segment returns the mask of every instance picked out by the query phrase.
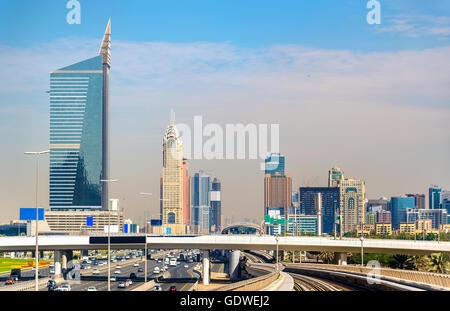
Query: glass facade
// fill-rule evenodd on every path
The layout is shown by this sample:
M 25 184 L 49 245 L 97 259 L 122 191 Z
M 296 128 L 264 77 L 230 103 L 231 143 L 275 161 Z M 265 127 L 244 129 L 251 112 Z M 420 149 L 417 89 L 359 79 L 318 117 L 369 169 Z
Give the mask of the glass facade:
M 330 233 L 334 232 L 334 224 L 335 218 L 338 214 L 340 203 L 340 192 L 338 187 L 299 187 L 300 195 L 300 214 L 307 215 L 316 215 L 314 200 L 314 196 L 318 193 L 321 193 L 322 197 L 322 228 L 323 233 Z
M 191 192 L 192 214 L 192 225 L 197 227 L 197 230 L 202 233 L 210 232 L 211 215 L 210 208 L 211 210 L 210 191 L 210 176 L 200 173 L 195 173 L 191 180 Z
M 431 186 L 429 189 L 429 209 L 440 209 L 441 199 L 441 195 L 442 189 L 438 186 Z
M 410 197 L 392 197 L 390 203 L 390 207 L 392 215 L 392 228 L 395 230 L 399 228 L 399 223 L 402 222 L 407 222 L 407 210 L 410 209 L 414 209 L 415 207 L 415 199 Z
M 273 174 L 278 173 L 281 175 L 285 175 L 285 156 L 281 155 L 279 154 L 281 153 L 271 153 L 265 160 L 265 174 L 275 175 Z
M 50 76 L 50 183 L 49 187 L 50 206 L 51 210 L 80 210 L 101 209 L 102 203 L 102 186 L 101 182 L 102 174 L 103 119 L 102 101 L 103 97 L 103 71 L 102 56 L 100 55 L 53 72 Z

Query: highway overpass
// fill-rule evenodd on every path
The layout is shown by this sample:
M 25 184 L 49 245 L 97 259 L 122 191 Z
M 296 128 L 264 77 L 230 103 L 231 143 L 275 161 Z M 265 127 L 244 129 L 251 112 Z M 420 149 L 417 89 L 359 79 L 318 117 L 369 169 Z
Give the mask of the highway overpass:
M 379 239 L 365 239 L 362 243 L 360 239 L 344 238 L 343 240 L 324 237 L 278 237 L 278 243 L 276 237 L 272 236 L 242 235 L 220 235 L 186 236 L 119 235 L 111 237 L 111 249 L 135 249 L 144 248 L 146 242 L 148 249 L 199 249 L 210 250 L 215 249 L 238 250 L 275 250 L 278 246 L 280 250 L 325 251 L 340 253 L 352 252 L 359 253 L 363 243 L 364 253 L 385 253 L 419 255 L 425 255 L 433 253 L 450 253 L 450 242 Z M 103 236 L 39 236 L 39 250 L 44 251 L 67 250 L 91 250 L 107 248 L 107 237 Z M 35 237 L 0 237 L 0 251 L 33 251 L 35 247 Z

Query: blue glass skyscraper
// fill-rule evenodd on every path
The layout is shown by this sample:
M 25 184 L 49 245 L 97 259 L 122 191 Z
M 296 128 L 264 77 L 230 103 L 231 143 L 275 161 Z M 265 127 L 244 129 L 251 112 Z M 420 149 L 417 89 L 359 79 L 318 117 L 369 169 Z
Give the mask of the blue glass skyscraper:
M 273 174 L 278 173 L 283 176 L 285 173 L 285 156 L 284 156 L 279 153 L 271 153 L 265 160 L 265 174 L 275 175 Z
M 390 207 L 392 215 L 392 229 L 398 229 L 399 227 L 399 223 L 402 222 L 406 222 L 408 221 L 407 216 L 407 210 L 410 209 L 414 209 L 415 207 L 415 198 L 411 197 L 392 197 L 390 203 Z
M 109 101 L 110 57 L 110 23 L 109 21 L 98 56 L 85 60 L 63 68 L 53 71 L 50 76 L 50 183 L 49 188 L 50 206 L 51 210 L 73 210 L 108 209 L 108 189 L 106 183 L 102 184 L 101 179 L 109 179 Z
M 431 186 L 429 189 L 429 209 L 440 209 L 441 199 L 441 194 L 442 190 L 441 187 L 437 186 Z
M 210 176 L 202 173 L 195 173 L 191 180 L 191 193 L 192 215 L 192 219 L 191 221 L 195 231 L 199 233 L 209 233 L 210 231 L 211 214 L 210 197 Z

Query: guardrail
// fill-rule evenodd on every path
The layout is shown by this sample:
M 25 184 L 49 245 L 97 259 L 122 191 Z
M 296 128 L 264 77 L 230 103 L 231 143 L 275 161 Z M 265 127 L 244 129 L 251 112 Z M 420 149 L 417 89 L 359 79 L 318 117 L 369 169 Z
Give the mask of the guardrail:
M 30 280 L 30 281 L 15 283 L 17 284 L 2 287 L 1 290 L 2 291 L 23 291 L 36 288 L 35 287 L 35 280 Z M 43 278 L 38 280 L 38 286 L 40 287 L 47 284 L 48 280 L 50 280 L 50 278 Z
M 443 287 L 450 289 L 450 274 L 443 274 L 427 272 L 405 270 L 384 268 L 380 268 L 379 271 L 381 276 L 404 280 Z M 311 267 L 321 269 L 325 269 L 339 271 L 346 271 L 366 274 L 374 271 L 374 268 L 365 267 L 348 265 L 338 265 L 302 263 L 303 264 L 289 264 L 293 266 Z

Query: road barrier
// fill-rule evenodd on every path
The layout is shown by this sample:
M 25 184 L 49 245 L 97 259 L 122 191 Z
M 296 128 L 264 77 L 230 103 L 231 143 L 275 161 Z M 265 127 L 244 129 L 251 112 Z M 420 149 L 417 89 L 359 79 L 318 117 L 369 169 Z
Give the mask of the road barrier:
M 418 283 L 425 284 L 442 287 L 450 289 L 450 274 L 443 274 L 427 272 L 405 270 L 384 268 L 379 268 L 380 276 L 381 276 L 398 280 L 406 280 Z M 310 267 L 319 269 L 323 269 L 339 271 L 345 271 L 365 274 L 372 273 L 373 275 L 374 268 L 365 267 L 349 265 L 342 265 L 320 264 L 310 264 L 303 263 L 301 264 L 289 264 L 289 266 L 293 266 Z

